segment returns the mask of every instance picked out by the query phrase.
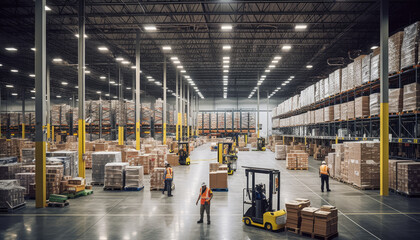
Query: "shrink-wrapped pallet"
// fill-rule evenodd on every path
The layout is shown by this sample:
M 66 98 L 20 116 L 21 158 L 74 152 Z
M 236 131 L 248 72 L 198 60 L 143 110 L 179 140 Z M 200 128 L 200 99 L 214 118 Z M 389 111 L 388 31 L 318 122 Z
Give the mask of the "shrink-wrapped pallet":
M 224 129 L 225 127 L 225 116 L 224 112 L 218 112 L 217 115 L 217 121 L 218 129 Z
M 398 191 L 408 195 L 409 196 L 416 196 L 420 195 L 420 162 L 412 162 L 410 163 L 400 163 L 398 167 L 397 178 L 397 189 Z
M 370 81 L 374 81 L 379 79 L 380 73 L 380 49 L 379 47 L 375 49 L 374 48 L 372 55 L 371 53 L 370 68 Z
M 325 79 L 321 79 L 319 82 L 320 91 L 319 95 L 320 93 L 320 99 L 318 100 L 321 100 L 325 98 Z
M 324 98 L 328 98 L 331 95 L 330 88 L 329 78 L 325 78 L 323 82 L 324 82 Z
M 210 114 L 211 116 L 211 128 L 212 130 L 217 129 L 217 113 L 215 112 Z
M 248 129 L 249 119 L 249 113 L 247 112 L 241 112 L 241 128 L 244 130 Z
M 401 88 L 397 88 L 393 89 L 389 89 L 389 113 L 397 113 L 402 111 L 403 107 L 403 89 Z
M 249 115 L 249 128 L 251 129 L 255 129 L 256 127 L 256 113 L 254 112 L 250 112 Z
M 371 117 L 372 116 L 376 116 L 380 114 L 380 93 L 374 93 L 369 96 L 370 105 L 369 109 Z
M 408 68 L 406 67 L 411 67 L 418 63 L 418 47 L 420 35 L 420 22 L 416 22 L 412 24 L 411 25 L 404 28 L 404 34 L 401 51 L 401 69 Z
M 410 84 L 404 85 L 403 102 L 403 111 L 412 111 L 417 110 L 420 106 L 420 84 L 416 83 L 412 83 Z
M 123 189 L 124 187 L 124 177 L 125 169 L 128 165 L 128 163 L 120 162 L 110 162 L 105 165 L 104 188 L 110 188 Z
M 341 114 L 340 119 L 343 120 L 347 120 L 348 118 L 347 112 L 348 106 L 348 104 L 347 103 L 343 103 L 341 104 L 340 105 Z
M 347 105 L 347 120 L 354 119 L 355 117 L 355 101 L 353 100 L 354 101 L 350 101 L 346 103 Z
M 209 126 L 210 122 L 210 114 L 208 113 L 204 113 L 204 114 L 203 118 L 204 116 L 203 128 L 205 129 L 209 129 L 210 125 Z
M 342 144 L 333 144 L 332 147 L 335 151 L 335 155 L 334 162 L 335 160 L 334 167 L 334 177 L 340 179 L 341 179 L 341 165 L 344 160 L 344 145 Z
M 362 96 L 355 99 L 355 117 L 358 118 L 365 117 L 369 116 L 369 104 L 370 104 L 369 100 L 369 96 Z
M 23 172 L 21 173 L 16 173 L 15 177 L 20 185 L 21 186 L 25 188 L 25 193 L 23 194 L 29 194 L 29 188 L 30 184 L 34 184 L 35 182 L 35 173 L 33 172 Z
M 337 94 L 341 92 L 342 90 L 342 69 L 338 69 L 334 71 L 333 85 L 332 83 L 333 89 L 334 89 L 333 94 Z
M 285 160 L 287 155 L 287 145 L 275 145 L 275 159 L 278 160 Z
M 364 58 L 369 57 L 366 55 L 361 55 L 355 59 L 353 63 L 353 74 L 354 87 L 360 86 L 362 83 L 362 62 Z
M 335 163 L 336 153 L 332 152 L 333 153 L 328 153 L 328 156 L 326 157 L 327 163 L 327 167 L 328 165 L 330 177 L 335 177 Z
M 164 174 L 165 168 L 154 168 L 153 172 L 151 173 L 150 180 L 150 189 L 153 190 L 159 190 L 164 189 Z
M 64 151 L 47 152 L 47 157 L 52 157 L 61 158 L 62 164 L 66 167 L 65 170 L 65 175 L 70 175 L 68 176 L 76 177 L 79 175 L 78 158 L 78 152 L 76 151 L 68 151 L 62 150 Z
M 315 102 L 317 102 L 321 100 L 320 93 L 320 81 L 319 81 L 315 83 Z
M 201 129 L 203 128 L 203 113 L 198 113 L 198 128 Z
M 389 159 L 389 169 L 388 173 L 389 177 L 389 188 L 396 191 L 398 190 L 398 186 L 397 182 L 398 176 L 398 170 L 400 165 L 398 164 L 403 163 L 411 163 L 414 161 L 410 160 L 405 160 Z
M 315 110 L 315 123 L 320 123 L 324 122 L 324 109 L 323 108 Z
M 15 162 L 16 163 L 9 163 L 2 165 L 0 165 L 0 180 L 15 179 L 15 174 L 20 172 L 21 166 L 23 164 L 19 163 Z
M 17 180 L 13 179 L 14 180 L 0 180 L 0 209 L 4 211 L 6 211 L 10 209 L 13 209 L 21 205 L 25 204 L 25 198 L 24 200 L 26 190 L 24 187 L 20 186 Z
M 354 62 L 353 62 L 349 64 L 348 63 L 347 70 L 347 90 L 353 89 L 355 87 L 354 74 Z
M 324 109 L 324 122 L 329 122 L 334 121 L 334 106 L 326 106 Z
M 370 76 L 371 60 L 372 54 L 370 54 L 368 55 L 362 59 L 362 79 L 361 83 L 364 84 L 370 82 Z
M 240 119 L 241 121 L 240 116 L 240 112 L 234 112 L 234 130 L 239 130 L 240 126 Z
M 389 58 L 389 73 L 397 73 L 401 68 L 401 49 L 403 40 L 404 32 L 400 31 L 390 37 L 389 36 L 388 45 L 389 54 L 388 52 Z
M 338 103 L 333 106 L 334 108 L 334 120 L 340 120 L 341 116 L 341 104 Z
M 126 173 L 125 186 L 127 188 L 140 188 L 144 187 L 144 175 L 143 166 L 126 166 L 126 170 L 125 168 Z
M 122 162 L 121 156 L 121 152 L 95 152 L 93 153 L 92 154 L 92 182 L 99 184 L 103 184 L 104 182 L 105 170 L 105 166 L 107 163 L 116 162 Z
M 348 74 L 348 67 L 344 67 L 346 68 L 341 69 L 341 91 L 345 91 L 349 89 Z

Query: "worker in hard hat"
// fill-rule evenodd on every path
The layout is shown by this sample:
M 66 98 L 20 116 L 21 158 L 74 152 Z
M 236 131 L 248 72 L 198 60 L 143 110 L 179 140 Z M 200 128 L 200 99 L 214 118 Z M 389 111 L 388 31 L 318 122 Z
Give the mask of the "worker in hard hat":
M 322 165 L 321 165 L 319 170 L 319 174 L 321 178 L 321 191 L 324 192 L 324 181 L 326 184 L 327 193 L 331 191 L 329 187 L 329 168 L 324 160 L 323 162 L 322 160 Z
M 164 177 L 165 186 L 162 192 L 162 194 L 164 194 L 166 189 L 168 192 L 168 197 L 172 197 L 173 196 L 171 192 L 172 188 L 173 173 L 173 169 L 171 167 L 169 163 L 167 163 L 165 169 L 163 177 Z
M 196 206 L 201 198 L 200 215 L 200 220 L 196 222 L 199 223 L 203 223 L 204 210 L 206 211 L 207 219 L 207 224 L 210 224 L 210 202 L 213 196 L 213 194 L 210 188 L 206 187 L 206 183 L 204 181 L 200 189 L 200 192 L 198 198 L 196 202 Z

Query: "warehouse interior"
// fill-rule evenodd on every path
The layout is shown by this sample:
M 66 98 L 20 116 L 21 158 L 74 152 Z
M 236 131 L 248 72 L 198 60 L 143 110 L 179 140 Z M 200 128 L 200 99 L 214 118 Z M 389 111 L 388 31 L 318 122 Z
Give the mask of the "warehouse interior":
M 178 0 L 3 0 L 0 4 L 0 237 L 6 239 L 213 239 L 397 239 L 420 239 L 420 205 L 420 2 L 413 0 L 284 0 L 280 1 Z

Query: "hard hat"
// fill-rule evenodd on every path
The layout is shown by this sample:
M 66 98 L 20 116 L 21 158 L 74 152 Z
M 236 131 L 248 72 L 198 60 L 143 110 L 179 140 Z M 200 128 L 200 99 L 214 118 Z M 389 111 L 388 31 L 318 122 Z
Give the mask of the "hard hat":
M 322 161 L 322 164 L 326 164 L 326 162 L 324 161 Z
M 204 182 L 202 182 L 202 186 L 206 186 L 206 183 Z

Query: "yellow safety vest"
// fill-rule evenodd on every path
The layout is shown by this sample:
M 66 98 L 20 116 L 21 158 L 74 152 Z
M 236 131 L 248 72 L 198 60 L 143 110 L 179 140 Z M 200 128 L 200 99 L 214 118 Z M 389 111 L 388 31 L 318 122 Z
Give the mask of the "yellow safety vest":
M 168 179 L 172 179 L 173 178 L 172 175 L 172 168 L 169 167 L 168 169 L 167 167 L 166 176 L 165 178 Z
M 320 168 L 320 173 L 326 175 L 328 175 L 328 166 L 326 165 L 321 165 Z

